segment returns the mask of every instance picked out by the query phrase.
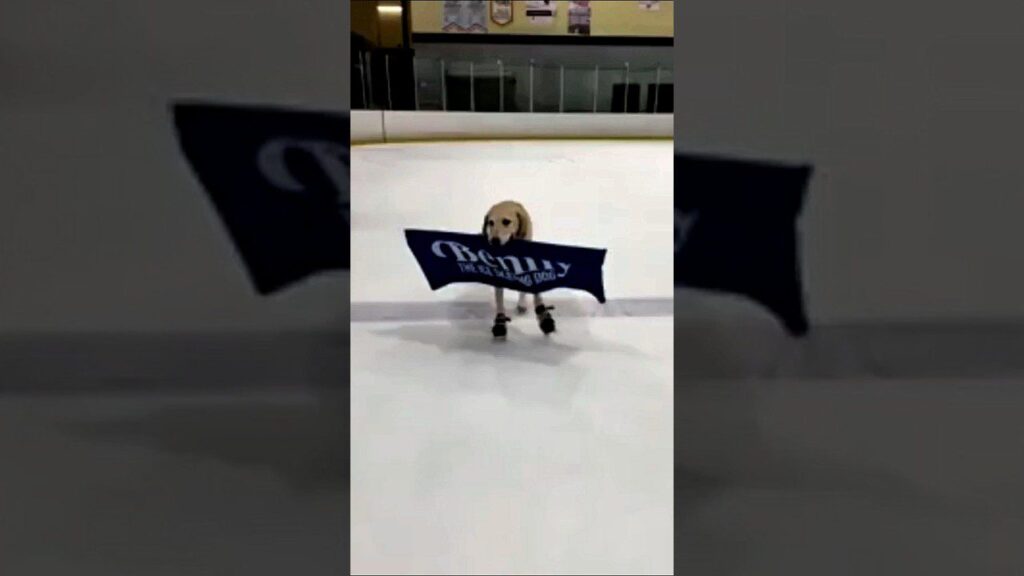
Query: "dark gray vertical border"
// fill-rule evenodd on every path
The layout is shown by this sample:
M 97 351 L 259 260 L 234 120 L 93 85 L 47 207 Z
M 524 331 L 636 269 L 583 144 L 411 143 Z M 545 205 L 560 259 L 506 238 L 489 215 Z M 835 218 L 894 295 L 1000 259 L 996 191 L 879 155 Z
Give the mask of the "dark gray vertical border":
M 338 28 L 341 42 L 332 39 L 328 46 L 337 47 L 337 69 L 343 90 L 340 96 L 339 107 L 346 111 L 350 111 L 351 107 L 350 93 L 351 87 L 351 80 L 350 76 L 351 68 L 350 64 L 351 54 L 351 16 L 350 12 L 351 4 L 354 0 L 337 0 L 339 8 Z
M 337 395 L 337 410 L 332 413 L 343 423 L 339 428 L 342 432 L 340 440 L 340 456 L 343 461 L 343 515 L 340 523 L 342 527 L 339 537 L 341 554 L 339 572 L 347 575 L 351 573 L 351 511 L 350 440 L 351 436 L 350 407 L 351 373 L 350 369 L 339 376 L 343 383 Z M 338 28 L 341 39 L 336 68 L 341 79 L 340 107 L 347 112 L 351 110 L 351 12 L 351 3 L 357 0 L 336 0 L 340 7 L 338 11 Z M 350 368 L 351 350 L 351 335 L 350 324 L 345 329 L 348 333 L 346 339 L 350 345 L 340 353 L 349 355 L 344 364 Z M 349 302 L 348 316 L 351 320 L 351 303 Z M 350 286 L 346 292 L 351 293 Z M 350 197 L 353 192 L 350 187 Z
M 683 15 L 689 12 L 690 1 L 686 0 L 674 4 L 674 14 L 673 75 L 676 85 L 673 91 L 673 105 L 674 147 L 677 154 L 681 150 L 686 123 L 685 112 L 687 101 L 683 88 L 689 85 L 691 62 L 694 58 L 689 53 L 688 46 L 701 47 L 701 42 L 691 39 L 690 33 L 696 33 L 696 26 L 686 26 L 687 18 Z M 680 556 L 686 552 L 682 549 L 684 544 L 681 534 L 683 527 L 682 521 L 687 505 L 686 484 L 682 476 L 683 462 L 681 451 L 685 439 L 680 437 L 683 430 L 680 424 L 681 415 L 684 414 L 684 395 L 679 383 L 680 366 L 678 360 L 678 349 L 681 343 L 677 334 L 678 330 L 674 330 L 674 356 L 673 376 L 675 383 L 673 398 L 674 456 L 674 520 L 673 524 L 674 546 L 673 574 L 680 574 Z M 678 311 L 674 311 L 674 323 L 678 323 L 680 318 Z M 677 299 L 674 306 L 679 304 Z
M 834 316 L 818 324 L 808 345 L 789 351 L 773 326 L 687 318 L 696 298 L 675 298 L 675 574 L 948 574 L 1020 571 L 1024 557 L 1006 528 L 1020 522 L 1014 496 L 998 489 L 1020 485 L 1018 450 L 1022 335 L 1020 311 L 1006 289 L 1021 284 L 1020 233 L 1022 171 L 1017 144 L 1024 115 L 1020 102 L 1024 77 L 1015 72 L 1024 44 L 1021 3 L 880 2 L 723 2 L 715 0 L 679 0 L 675 15 L 675 144 L 677 150 L 788 160 L 814 160 L 829 180 L 811 190 L 812 212 L 805 239 L 812 303 Z M 815 439 L 815 455 L 795 455 L 774 440 L 765 421 L 789 419 L 792 438 L 812 438 L 820 429 L 804 423 L 825 406 L 848 443 L 837 437 Z M 887 196 L 892 200 L 879 207 L 892 224 L 858 249 L 853 263 L 834 256 L 860 237 L 856 206 L 866 201 L 865 213 Z M 753 500 L 728 497 L 738 489 L 786 492 L 778 507 L 758 509 Z M 831 484 L 850 497 L 845 509 L 818 502 Z M 962 473 L 969 479 L 953 499 L 935 487 Z M 906 411 L 888 420 L 874 417 L 874 407 L 905 402 Z M 915 434 L 933 417 L 944 436 Z M 800 543 L 781 537 L 799 516 Z M 970 313 L 959 318 L 940 307 L 952 301 Z M 894 467 L 882 469 L 869 464 L 888 451 Z M 959 454 L 985 454 L 963 472 Z M 927 244 L 916 241 L 931 230 L 950 230 Z M 846 555 L 852 545 L 871 553 Z M 891 146 L 898 154 L 873 153 Z M 912 293 L 899 288 L 914 281 Z M 926 452 L 936 460 L 917 461 Z
M 288 292 L 256 304 L 245 286 L 241 262 L 230 261 L 231 246 L 177 148 L 166 105 L 181 97 L 288 107 L 349 110 L 350 0 L 324 0 L 281 8 L 279 2 L 112 2 L 102 13 L 80 3 L 17 0 L 3 3 L 0 31 L 3 85 L 0 105 L 1 213 L 5 213 L 0 255 L 0 396 L 3 403 L 0 484 L 0 574 L 79 573 L 275 574 L 292 557 L 303 562 L 290 573 L 349 574 L 348 468 L 349 448 L 349 312 L 346 275 L 330 285 L 331 295 Z M 273 502 L 274 513 L 260 517 L 260 504 L 270 504 L 268 485 L 303 494 L 345 494 L 317 508 Z M 228 472 L 197 480 L 209 464 Z M 239 485 L 254 476 L 256 487 Z

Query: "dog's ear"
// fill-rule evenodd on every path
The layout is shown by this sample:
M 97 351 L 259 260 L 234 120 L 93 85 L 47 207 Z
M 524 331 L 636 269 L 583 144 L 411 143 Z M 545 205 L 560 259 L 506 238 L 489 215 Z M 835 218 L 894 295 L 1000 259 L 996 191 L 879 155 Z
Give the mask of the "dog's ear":
M 526 214 L 525 210 L 517 209 L 515 213 L 517 217 L 517 229 L 515 235 L 516 239 L 525 239 L 531 236 L 531 222 L 528 215 Z
M 487 232 L 487 228 L 488 216 L 486 214 L 483 220 L 482 231 L 482 235 L 486 236 Z

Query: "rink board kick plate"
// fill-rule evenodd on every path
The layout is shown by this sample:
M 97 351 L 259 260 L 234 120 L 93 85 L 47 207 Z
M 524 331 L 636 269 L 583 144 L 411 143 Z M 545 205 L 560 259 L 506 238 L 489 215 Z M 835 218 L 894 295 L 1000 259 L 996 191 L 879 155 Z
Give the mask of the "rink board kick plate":
M 601 303 L 605 302 L 602 270 L 607 250 L 569 246 L 522 240 L 515 240 L 504 246 L 490 246 L 483 235 L 407 229 L 405 233 L 407 242 L 433 291 L 452 283 L 479 283 L 529 293 L 540 293 L 558 288 L 576 289 L 590 293 Z

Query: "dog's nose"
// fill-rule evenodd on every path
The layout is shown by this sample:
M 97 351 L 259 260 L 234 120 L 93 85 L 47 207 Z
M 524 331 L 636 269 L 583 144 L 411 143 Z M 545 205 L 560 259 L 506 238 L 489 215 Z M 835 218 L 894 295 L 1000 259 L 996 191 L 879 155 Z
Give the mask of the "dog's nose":
M 500 239 L 495 237 L 490 239 L 490 243 L 492 246 L 496 246 L 500 245 Z

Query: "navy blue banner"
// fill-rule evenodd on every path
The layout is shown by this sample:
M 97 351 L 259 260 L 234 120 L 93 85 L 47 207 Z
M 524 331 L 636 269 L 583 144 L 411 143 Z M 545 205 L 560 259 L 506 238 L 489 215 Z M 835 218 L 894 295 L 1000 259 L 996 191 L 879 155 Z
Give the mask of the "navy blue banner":
M 809 328 L 804 299 L 796 221 L 802 209 L 812 167 L 803 165 L 787 165 L 678 154 L 675 159 L 676 254 L 675 279 L 677 285 L 733 293 L 745 296 L 765 307 L 779 319 L 791 335 L 805 335 Z
M 539 293 L 558 288 L 576 289 L 590 293 L 601 303 L 605 302 L 602 269 L 607 250 L 550 244 L 523 240 L 514 240 L 503 246 L 490 246 L 482 234 L 468 234 L 437 231 L 405 230 L 406 240 L 433 291 L 453 283 L 481 283 L 528 293 Z
M 192 103 L 178 103 L 173 106 L 174 120 L 181 148 L 224 223 L 258 292 L 262 294 L 272 293 L 319 272 L 349 268 L 349 118 L 347 113 L 326 113 L 270 108 Z

